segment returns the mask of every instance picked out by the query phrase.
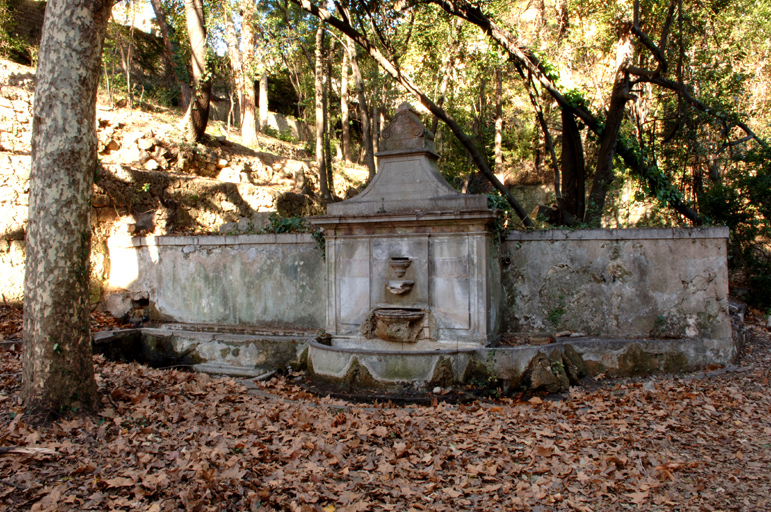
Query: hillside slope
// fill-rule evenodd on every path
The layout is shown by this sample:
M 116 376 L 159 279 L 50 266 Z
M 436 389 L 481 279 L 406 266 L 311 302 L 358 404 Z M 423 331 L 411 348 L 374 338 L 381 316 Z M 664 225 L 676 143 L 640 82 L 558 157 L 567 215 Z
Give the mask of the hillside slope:
M 302 146 L 263 135 L 259 136 L 259 148 L 253 149 L 240 144 L 240 136 L 219 122 L 210 122 L 205 144 L 186 144 L 179 123 L 183 114 L 178 111 L 145 105 L 142 110 L 110 107 L 106 97 L 100 98 L 97 109 L 97 128 L 101 165 L 94 187 L 92 222 L 94 238 L 92 245 L 97 252 L 106 238 L 114 234 L 137 235 L 252 233 L 264 226 L 272 212 L 288 217 L 322 213 L 324 208 L 318 196 L 318 177 L 315 164 Z M 20 302 L 24 257 L 24 241 L 27 219 L 34 82 L 34 69 L 0 59 L 0 267 L 6 280 L 0 286 L 0 295 L 9 302 Z M 354 195 L 367 178 L 366 168 L 358 166 L 344 166 L 335 162 L 335 190 L 340 197 Z M 97 274 L 100 266 L 92 263 Z

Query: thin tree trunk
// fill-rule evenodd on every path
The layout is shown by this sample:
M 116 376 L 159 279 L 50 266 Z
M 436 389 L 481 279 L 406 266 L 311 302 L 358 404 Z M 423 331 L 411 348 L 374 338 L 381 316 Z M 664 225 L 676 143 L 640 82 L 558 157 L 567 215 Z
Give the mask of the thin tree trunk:
M 598 153 L 595 175 L 590 193 L 584 221 L 591 225 L 599 225 L 604 208 L 609 186 L 614 181 L 613 164 L 618 137 L 622 122 L 624 118 L 625 105 L 632 97 L 630 93 L 630 83 L 627 69 L 631 62 L 633 49 L 631 37 L 631 26 L 625 26 L 620 35 L 617 52 L 617 70 L 611 95 L 610 104 L 602 137 L 600 149 Z
M 251 147 L 257 147 L 257 95 L 255 89 L 254 71 L 255 57 L 255 43 L 256 37 L 254 29 L 255 15 L 254 3 L 247 0 L 242 0 L 240 4 L 242 16 L 241 29 L 241 35 L 243 46 L 243 50 L 241 54 L 242 82 L 243 94 L 241 108 L 241 138 L 244 145 Z
M 349 75 L 348 70 L 349 66 L 348 49 L 343 47 L 343 59 L 341 73 L 341 118 L 342 128 L 341 132 L 342 146 L 342 157 L 344 163 L 350 163 L 350 137 L 348 97 L 348 81 Z
M 244 74 L 242 56 L 239 40 L 233 19 L 233 14 L 230 9 L 226 7 L 224 14 L 225 35 L 236 92 L 239 108 L 239 123 L 242 120 L 244 107 Z M 242 21 L 241 26 L 241 32 L 246 40 L 250 31 L 249 24 Z M 155 3 L 159 0 L 153 0 Z
M 30 215 L 26 241 L 27 247 L 25 281 L 22 384 L 21 395 L 27 412 L 47 414 L 63 411 L 91 411 L 97 407 L 97 388 L 94 378 L 91 346 L 89 296 L 89 261 L 91 234 L 90 203 L 94 179 L 97 170 L 96 103 L 103 43 L 112 5 L 111 1 L 74 2 L 67 0 L 48 0 L 38 63 L 34 106 L 29 204 Z
M 365 155 L 365 162 L 369 171 L 368 179 L 371 180 L 375 177 L 376 169 L 374 159 L 374 152 L 370 130 L 370 122 L 363 81 L 360 69 L 358 63 L 357 50 L 352 40 L 350 40 L 350 46 L 351 64 L 357 92 L 359 105 L 359 114 L 361 119 L 363 140 Z
M 373 154 L 376 155 L 379 151 L 379 133 L 380 129 L 379 122 L 379 103 L 380 83 L 378 69 L 376 66 L 375 70 L 374 83 L 374 91 L 371 97 L 371 127 L 372 129 L 371 136 L 373 148 Z M 375 155 L 375 164 L 377 168 L 377 158 Z
M 328 186 L 331 198 L 335 195 L 334 185 L 334 169 L 332 151 L 332 140 L 334 132 L 334 127 L 330 124 L 332 123 L 329 108 L 332 92 L 332 70 L 336 44 L 336 40 L 332 39 L 329 46 L 327 56 L 327 68 L 326 72 L 324 101 L 325 147 L 325 157 Z
M 159 0 L 151 0 L 152 7 L 161 33 L 164 45 L 164 53 L 167 64 L 169 70 L 169 74 L 172 78 L 175 84 L 180 91 L 180 106 L 184 109 L 186 109 L 191 97 L 191 91 L 189 85 L 185 84 L 183 79 L 179 75 L 173 59 L 173 48 L 167 23 L 164 11 L 161 7 Z
M 437 106 L 443 107 L 447 90 L 452 73 L 454 60 L 454 52 L 450 52 L 447 56 L 443 65 L 441 82 L 439 90 L 439 95 L 437 101 Z M 439 135 L 437 133 L 439 118 L 433 115 L 432 120 L 431 130 L 435 136 L 435 140 Z M 448 39 L 448 47 L 451 48 L 455 46 L 454 43 L 457 33 L 451 33 Z M 455 21 L 456 30 L 459 30 L 460 26 L 460 20 Z M 437 143 L 439 142 L 437 138 Z
M 211 81 L 207 73 L 206 56 L 206 33 L 204 19 L 203 0 L 186 0 L 185 9 L 188 33 L 192 49 L 191 62 L 193 73 L 194 97 L 191 102 L 190 115 L 187 136 L 189 142 L 199 141 L 203 138 L 207 126 L 209 114 L 209 105 L 211 90 Z
M 259 127 L 260 131 L 264 131 L 268 125 L 269 106 L 268 97 L 268 70 L 263 66 L 259 82 Z
M 324 104 L 323 63 L 324 25 L 324 21 L 320 19 L 316 30 L 315 67 L 315 104 L 316 110 L 315 115 L 316 123 L 316 160 L 318 171 L 321 195 L 324 201 L 330 201 L 331 197 L 329 191 L 326 168 L 324 141 Z
M 127 85 L 127 106 L 129 110 L 133 110 L 133 92 L 132 90 L 133 86 L 131 78 L 131 73 L 133 54 L 133 42 L 134 20 L 132 14 L 132 21 L 129 33 L 127 55 L 124 63 Z
M 497 66 L 495 71 L 496 87 L 496 108 L 495 131 L 494 147 L 495 161 L 495 168 L 496 172 L 501 173 L 503 169 L 502 138 L 503 124 L 502 95 L 502 70 L 501 66 Z
M 548 148 L 550 152 L 550 154 L 554 176 L 553 184 L 554 182 L 555 195 L 558 201 L 562 199 L 560 171 L 554 148 L 554 144 L 543 111 L 531 85 L 531 80 L 530 75 L 526 77 L 524 71 L 518 66 L 517 68 L 527 91 Z

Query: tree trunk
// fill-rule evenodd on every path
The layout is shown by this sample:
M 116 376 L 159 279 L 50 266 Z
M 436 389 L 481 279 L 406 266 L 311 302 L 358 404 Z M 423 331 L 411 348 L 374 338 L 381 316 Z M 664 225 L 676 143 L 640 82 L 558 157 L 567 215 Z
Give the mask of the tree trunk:
M 363 140 L 365 155 L 365 162 L 369 171 L 368 179 L 371 180 L 375 177 L 376 169 L 374 159 L 374 152 L 370 130 L 370 121 L 361 72 L 358 64 L 357 51 L 353 41 L 349 41 L 351 60 L 351 64 L 357 92 L 359 105 L 359 114 L 361 119 Z
M 186 109 L 191 98 L 191 89 L 179 75 L 173 59 L 173 48 L 164 11 L 161 7 L 159 0 L 151 0 L 152 7 L 161 33 L 164 45 L 164 53 L 167 64 L 169 70 L 169 74 L 180 91 L 180 105 L 183 109 Z
M 495 71 L 496 87 L 496 109 L 495 132 L 494 146 L 495 162 L 495 168 L 496 172 L 501 173 L 503 169 L 502 138 L 503 121 L 502 102 L 502 71 L 501 66 L 497 66 Z
M 452 73 L 455 56 L 455 52 L 452 52 L 447 55 L 443 65 L 439 90 L 439 95 L 436 102 L 438 107 L 442 108 L 444 103 L 447 90 Z M 448 38 L 448 48 L 457 48 L 455 41 L 459 35 L 461 23 L 459 19 L 455 19 L 453 24 L 456 32 L 451 32 Z M 435 136 L 436 143 L 439 148 L 439 140 L 440 134 L 437 134 L 439 118 L 435 116 L 432 117 L 431 131 Z
M 193 73 L 193 82 L 194 96 L 191 102 L 190 114 L 187 135 L 188 142 L 197 142 L 203 138 L 207 126 L 209 114 L 209 105 L 211 90 L 211 81 L 207 71 L 206 56 L 206 33 L 204 19 L 203 0 L 185 0 L 185 10 L 188 33 L 191 46 L 191 62 Z
M 373 156 L 379 153 L 379 133 L 380 129 L 379 122 L 379 100 L 380 88 L 378 68 L 375 68 L 374 85 L 374 92 L 370 98 L 371 104 L 371 136 L 373 151 Z M 375 157 L 375 164 L 377 168 L 377 157 Z
M 94 410 L 97 405 L 97 389 L 94 378 L 91 348 L 89 299 L 90 207 L 93 181 L 97 169 L 96 104 L 102 48 L 112 5 L 112 1 L 87 1 L 49 0 L 46 10 L 37 74 L 33 122 L 32 147 L 24 307 L 22 395 L 27 412 L 46 414 L 59 411 Z
M 334 187 L 334 171 L 332 151 L 332 140 L 334 131 L 329 110 L 329 103 L 331 99 L 332 91 L 332 71 L 336 44 L 336 40 L 332 39 L 328 49 L 324 48 L 327 53 L 326 66 L 325 92 L 323 105 L 324 109 L 324 117 L 325 133 L 324 142 L 328 189 L 330 194 L 330 198 L 334 196 L 335 192 Z
M 341 73 L 341 118 L 342 128 L 341 132 L 342 146 L 342 158 L 344 163 L 350 162 L 350 136 L 348 98 L 348 70 L 349 64 L 348 53 L 348 49 L 343 47 L 343 59 Z
M 320 186 L 320 191 L 324 201 L 331 201 L 328 185 L 326 167 L 324 141 L 324 109 L 323 60 L 324 23 L 320 18 L 316 31 L 315 66 L 315 97 L 316 141 L 316 160 L 318 171 Z
M 243 117 L 244 101 L 244 75 L 242 55 L 240 48 L 240 44 L 233 18 L 233 14 L 229 8 L 225 8 L 224 16 L 225 36 L 238 101 L 239 109 L 239 122 L 241 122 Z M 241 26 L 241 32 L 246 40 L 249 30 L 249 24 L 242 21 Z M 155 3 L 159 0 L 151 0 Z
M 559 201 L 562 220 L 565 224 L 571 224 L 578 220 L 583 219 L 585 214 L 585 186 L 586 174 L 584 162 L 583 146 L 578 128 L 572 113 L 562 108 L 562 119 L 563 129 L 561 162 L 562 170 L 562 197 Z
M 264 131 L 268 125 L 268 111 L 269 113 L 268 104 L 268 74 L 267 69 L 263 66 L 259 82 L 259 108 L 258 112 L 259 116 L 259 127 L 260 131 Z
M 623 121 L 626 102 L 630 100 L 630 82 L 627 68 L 631 62 L 633 49 L 631 37 L 631 26 L 627 24 L 621 30 L 617 53 L 617 70 L 611 95 L 610 104 L 602 137 L 600 149 L 598 153 L 596 170 L 589 198 L 584 221 L 591 225 L 599 225 L 604 208 L 608 188 L 614 179 L 613 164 L 619 132 Z
M 244 50 L 241 54 L 241 70 L 243 94 L 241 108 L 241 135 L 243 144 L 250 147 L 257 147 L 257 97 L 255 89 L 254 71 L 255 51 L 255 33 L 254 29 L 255 17 L 254 3 L 247 0 L 242 0 L 240 5 L 242 14 L 241 29 L 241 36 Z
M 241 136 L 243 144 L 250 147 L 256 147 L 258 143 L 257 140 L 257 119 L 256 115 L 257 105 L 257 95 L 255 89 L 255 82 L 249 73 L 244 82 L 244 90 L 242 114 L 241 125 Z

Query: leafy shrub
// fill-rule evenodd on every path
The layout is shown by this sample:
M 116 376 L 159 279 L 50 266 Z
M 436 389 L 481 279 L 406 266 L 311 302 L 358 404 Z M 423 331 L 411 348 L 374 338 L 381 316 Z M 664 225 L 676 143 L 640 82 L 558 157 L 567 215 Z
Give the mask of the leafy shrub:
M 737 160 L 722 182 L 712 185 L 700 199 L 701 212 L 715 224 L 728 226 L 731 232 L 728 250 L 729 265 L 733 274 L 743 276 L 744 283 L 749 289 L 748 301 L 751 305 L 765 309 L 771 307 L 771 149 L 756 149 Z

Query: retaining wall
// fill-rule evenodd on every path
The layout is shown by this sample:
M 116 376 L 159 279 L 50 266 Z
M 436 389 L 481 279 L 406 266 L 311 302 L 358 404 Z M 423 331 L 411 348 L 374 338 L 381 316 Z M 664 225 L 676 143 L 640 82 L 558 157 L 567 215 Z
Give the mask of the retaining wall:
M 187 323 L 262 326 L 320 329 L 325 325 L 326 275 L 321 252 L 310 235 L 285 234 L 281 235 L 259 235 L 137 238 L 111 237 L 107 245 L 110 271 L 103 303 L 107 310 L 120 317 L 134 307 L 142 307 L 149 302 L 149 314 L 156 319 Z
M 726 260 L 727 228 L 662 229 L 514 232 L 499 246 L 503 289 L 502 332 L 551 335 L 563 331 L 608 338 L 699 338 L 731 341 L 731 329 L 728 308 L 728 276 Z M 321 252 L 309 235 L 259 235 L 143 238 L 112 237 L 108 244 L 109 277 L 103 305 L 120 316 L 144 299 L 149 300 L 158 318 L 178 322 L 324 329 L 325 323 L 326 274 Z
M 566 231 L 516 232 L 509 235 L 501 247 L 502 274 L 504 294 L 503 323 L 508 332 L 548 333 L 572 331 L 592 336 L 634 338 L 701 338 L 731 340 L 731 328 L 728 307 L 728 278 L 726 248 L 728 228 L 674 229 L 625 229 Z

